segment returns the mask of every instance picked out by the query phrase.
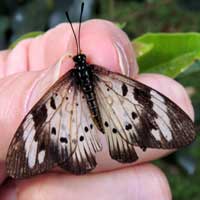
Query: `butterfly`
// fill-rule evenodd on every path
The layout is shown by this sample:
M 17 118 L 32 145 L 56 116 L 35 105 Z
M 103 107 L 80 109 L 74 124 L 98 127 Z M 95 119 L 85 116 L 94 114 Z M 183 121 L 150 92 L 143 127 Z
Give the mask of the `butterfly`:
M 111 158 L 121 163 L 129 163 L 134 162 L 139 158 L 134 147 L 140 147 L 144 152 L 147 148 L 168 149 L 174 149 L 186 146 L 192 142 L 195 138 L 195 134 L 193 122 L 186 113 L 168 98 L 157 91 L 137 81 L 118 73 L 112 72 L 102 67 L 92 64 L 87 63 L 87 59 L 85 55 L 80 52 L 80 39 L 78 44 L 75 32 L 74 34 L 77 44 L 77 55 L 73 56 L 74 67 L 60 78 L 45 94 L 35 105 L 25 117 L 18 128 L 12 140 L 7 153 L 6 166 L 8 175 L 14 178 L 24 178 L 40 174 L 47 171 L 56 166 L 75 174 L 84 174 L 94 169 L 97 164 L 95 157 L 97 152 L 102 151 L 102 146 L 99 138 L 99 134 L 103 134 L 106 138 Z M 80 19 L 81 20 L 84 5 L 82 3 Z M 67 13 L 67 17 L 74 33 L 72 24 Z M 80 37 L 80 24 L 79 26 L 79 39 Z

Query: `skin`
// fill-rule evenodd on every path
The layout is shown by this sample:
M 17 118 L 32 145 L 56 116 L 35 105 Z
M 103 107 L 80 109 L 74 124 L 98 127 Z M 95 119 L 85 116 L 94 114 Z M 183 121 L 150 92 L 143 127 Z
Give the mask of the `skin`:
M 22 200 L 39 200 L 68 199 L 72 200 L 79 199 L 100 199 L 109 200 L 113 199 L 134 200 L 164 199 L 168 200 L 172 199 L 170 189 L 166 178 L 162 171 L 155 166 L 146 162 L 159 158 L 171 152 L 157 149 L 152 150 L 148 150 L 144 153 L 138 149 L 137 150 L 139 161 L 131 165 L 122 165 L 110 159 L 105 141 L 103 139 L 103 152 L 97 154 L 98 167 L 94 172 L 84 176 L 75 176 L 59 170 L 54 170 L 45 174 L 28 179 L 19 181 L 12 181 L 8 184 L 3 184 L 0 189 L 0 199 L 5 200 L 11 200 L 15 199 Z M 5 163 L 6 155 L 9 144 L 17 128 L 24 116 L 50 86 L 64 73 L 74 66 L 71 58 L 66 58 L 60 68 L 54 65 L 59 58 L 66 52 L 73 55 L 77 53 L 74 39 L 69 25 L 61 24 L 47 32 L 43 35 L 33 39 L 28 39 L 21 42 L 12 50 L 0 51 L 0 123 L 1 123 L 0 130 L 1 137 L 0 144 L 0 184 L 6 179 Z M 138 75 L 138 67 L 130 41 L 124 32 L 108 21 L 98 20 L 90 20 L 82 24 L 81 35 L 81 46 L 82 52 L 86 54 L 89 63 L 93 63 L 108 68 L 113 71 L 121 72 L 146 84 L 156 89 L 167 96 L 176 103 L 193 119 L 194 115 L 190 100 L 184 88 L 177 82 L 165 76 L 153 74 L 146 74 Z M 74 25 L 76 30 L 78 25 Z

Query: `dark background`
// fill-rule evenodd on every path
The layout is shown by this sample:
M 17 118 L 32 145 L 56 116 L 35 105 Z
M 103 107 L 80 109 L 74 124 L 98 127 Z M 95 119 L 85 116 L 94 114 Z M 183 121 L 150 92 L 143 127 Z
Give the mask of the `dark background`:
M 196 0 L 134 0 L 98 0 L 85 0 L 85 6 L 83 18 L 85 20 L 91 18 L 102 18 L 110 20 L 120 25 L 129 36 L 132 39 L 147 32 L 200 32 L 200 1 Z M 5 49 L 19 37 L 26 33 L 34 31 L 44 31 L 62 22 L 66 22 L 64 11 L 68 9 L 72 21 L 77 21 L 80 13 L 80 6 L 82 1 L 78 0 L 5 0 L 0 0 L 0 49 Z M 175 200 L 200 200 L 200 144 L 199 139 L 190 147 L 161 160 L 156 161 L 155 164 L 159 165 L 165 172 L 169 180 Z M 195 108 L 196 118 L 196 126 L 197 132 L 200 132 L 200 89 L 199 92 L 192 101 Z M 200 75 L 197 80 L 200 86 Z M 197 62 L 198 65 L 200 69 L 200 64 Z

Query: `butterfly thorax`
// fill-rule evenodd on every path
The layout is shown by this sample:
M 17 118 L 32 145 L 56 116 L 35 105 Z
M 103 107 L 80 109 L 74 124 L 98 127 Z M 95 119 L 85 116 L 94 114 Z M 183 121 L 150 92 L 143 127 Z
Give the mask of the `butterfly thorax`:
M 99 109 L 97 102 L 96 97 L 94 90 L 94 75 L 90 65 L 86 62 L 86 56 L 83 54 L 79 54 L 75 56 L 74 55 L 73 59 L 75 63 L 74 76 L 75 81 L 76 83 L 82 91 L 87 101 L 88 106 L 92 115 L 92 117 L 95 123 L 99 129 L 103 132 L 103 127 Z

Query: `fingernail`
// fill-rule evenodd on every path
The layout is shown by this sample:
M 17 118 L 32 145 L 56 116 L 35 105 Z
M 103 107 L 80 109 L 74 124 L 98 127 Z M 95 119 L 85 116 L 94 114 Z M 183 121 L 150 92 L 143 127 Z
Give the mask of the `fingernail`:
M 30 93 L 28 96 L 28 100 L 26 101 L 26 105 L 25 109 L 27 113 L 33 105 L 38 101 L 53 84 L 58 80 L 60 76 L 63 72 L 63 64 L 65 64 L 69 63 L 69 59 L 68 55 L 64 55 L 64 56 L 60 58 L 56 64 L 50 68 L 41 72 L 38 72 L 38 77 L 32 85 L 31 90 L 30 88 Z
M 122 74 L 128 76 L 130 76 L 130 68 L 127 56 L 126 57 L 126 53 L 122 45 L 118 42 L 114 42 L 114 46 L 116 50 L 117 53 L 119 66 Z

